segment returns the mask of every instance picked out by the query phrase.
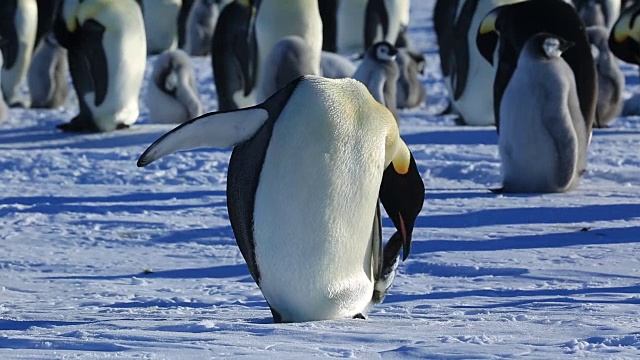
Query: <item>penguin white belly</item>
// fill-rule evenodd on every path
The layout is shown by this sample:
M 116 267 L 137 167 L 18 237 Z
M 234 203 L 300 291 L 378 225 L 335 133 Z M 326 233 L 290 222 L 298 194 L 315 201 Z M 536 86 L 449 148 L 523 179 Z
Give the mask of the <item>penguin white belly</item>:
M 261 71 L 271 71 L 265 68 L 266 60 L 274 47 L 283 37 L 290 35 L 297 35 L 304 39 L 308 44 L 312 52 L 311 59 L 315 73 L 307 75 L 320 75 L 320 60 L 322 48 L 322 24 L 317 4 L 311 6 L 304 1 L 298 0 L 299 4 L 291 4 L 289 0 L 278 6 L 274 6 L 268 2 L 263 2 L 258 12 L 256 20 L 256 38 L 258 50 L 258 67 L 256 76 L 259 83 L 261 79 Z M 262 88 L 258 83 L 251 95 L 259 102 L 266 100 L 255 96 L 256 90 Z
M 397 39 L 402 27 L 408 25 L 409 20 L 410 0 L 384 0 L 384 4 L 387 11 L 388 21 L 388 27 L 386 35 L 381 39 L 395 45 Z
M 18 0 L 16 14 L 13 20 L 18 38 L 18 43 L 16 61 L 10 69 L 6 69 L 2 68 L 1 79 L 2 92 L 10 105 L 18 100 L 18 89 L 25 78 L 27 72 L 31 61 L 36 34 L 38 13 L 37 8 L 37 4 L 35 0 Z M 1 21 L 11 21 L 6 18 Z
M 339 2 L 337 14 L 337 49 L 340 54 L 349 55 L 365 51 L 364 46 L 364 39 L 365 13 L 367 4 L 367 0 L 344 0 Z
M 177 28 L 178 24 L 177 19 L 182 4 L 182 0 L 143 0 L 144 14 L 144 23 L 147 41 L 147 52 L 151 54 L 159 53 L 168 49 L 173 49 L 177 47 Z
M 254 213 L 254 225 L 256 261 L 260 274 L 260 287 L 269 305 L 281 315 L 283 321 L 305 321 L 349 317 L 365 311 L 372 298 L 373 286 L 370 237 L 380 183 L 370 179 L 381 179 L 384 166 L 384 145 L 382 137 L 370 138 L 362 127 L 379 127 L 381 122 L 374 121 L 364 124 L 353 115 L 357 108 L 327 108 L 326 103 L 339 103 L 328 99 L 333 96 L 345 97 L 344 91 L 319 97 L 308 89 L 308 83 L 304 83 L 293 95 L 275 124 L 256 193 Z M 367 100 L 354 93 L 354 99 L 341 99 L 342 104 L 357 104 Z
M 563 192 L 575 186 L 578 177 L 579 145 L 570 110 L 570 90 L 566 82 L 574 82 L 573 77 L 566 79 L 559 79 L 556 71 L 548 71 L 549 67 L 519 63 L 506 88 L 500 106 L 500 123 L 499 146 L 505 189 L 511 192 Z M 571 69 L 561 59 L 566 71 L 572 74 Z
M 114 130 L 117 124 L 131 125 L 137 120 L 139 113 L 139 96 L 146 65 L 146 41 L 142 21 L 132 16 L 127 22 L 126 26 L 137 26 L 141 28 L 131 31 L 121 27 L 110 27 L 105 31 L 102 44 L 105 50 L 108 72 L 107 76 L 108 84 L 105 100 L 99 106 L 95 106 L 94 93 L 85 94 L 85 98 L 97 126 L 103 131 Z

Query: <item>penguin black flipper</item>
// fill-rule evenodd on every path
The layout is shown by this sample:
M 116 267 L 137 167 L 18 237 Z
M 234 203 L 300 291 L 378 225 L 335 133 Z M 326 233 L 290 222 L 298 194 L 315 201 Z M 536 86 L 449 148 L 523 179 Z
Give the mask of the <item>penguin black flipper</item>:
M 236 0 L 224 7 L 220 14 L 212 40 L 211 58 L 220 111 L 233 110 L 237 108 L 232 95 L 241 89 L 246 97 L 251 91 L 256 83 L 255 75 L 257 63 L 256 58 L 256 44 L 254 32 L 249 29 L 252 16 L 252 5 L 244 5 Z
M 453 41 L 455 26 L 456 12 L 459 0 L 438 0 L 435 6 L 433 17 L 434 27 L 437 37 L 442 72 L 444 76 L 449 76 L 451 73 L 454 66 L 453 46 L 454 42 Z
M 376 40 L 378 26 L 382 26 L 382 32 L 383 40 L 388 31 L 389 21 L 385 6 L 383 0 L 369 0 L 367 4 L 365 12 L 365 21 L 364 48 L 368 49 Z
M 461 97 L 465 90 L 468 76 L 469 66 L 469 44 L 468 37 L 471 25 L 479 0 L 467 0 L 464 4 L 458 17 L 458 21 L 455 25 L 454 33 L 453 50 L 455 61 L 455 78 L 453 82 L 454 92 L 453 96 L 456 101 Z
M 4 69 L 8 69 L 12 68 L 17 60 L 18 50 L 19 49 L 18 36 L 13 20 L 15 18 L 15 14 L 17 10 L 17 1 L 3 1 L 0 7 L 0 14 L 4 20 L 0 22 L 0 37 L 2 41 L 0 41 L 0 48 L 4 60 L 3 67 Z
M 105 30 L 104 26 L 96 21 L 91 19 L 83 23 L 82 27 L 79 31 L 80 36 L 78 36 L 89 66 L 89 72 L 93 85 L 93 90 L 95 94 L 94 103 L 96 107 L 101 105 L 105 99 L 109 84 L 108 85 L 109 74 L 108 65 L 103 43 L 103 38 Z
M 380 207 L 379 200 L 376 205 L 376 211 L 372 228 L 371 240 L 372 248 L 372 266 L 374 274 L 374 278 L 377 282 L 379 280 L 382 273 L 383 264 L 382 229 Z
M 203 147 L 227 148 L 234 146 L 228 168 L 227 193 L 227 204 L 230 222 L 239 248 L 256 284 L 260 285 L 260 276 L 254 253 L 253 222 L 255 195 L 263 163 L 271 136 L 274 124 L 299 82 L 300 78 L 293 81 L 284 88 L 278 91 L 263 103 L 249 108 L 226 112 L 214 112 L 205 114 L 182 124 L 155 141 L 139 158 L 137 165 L 143 167 L 160 158 L 173 152 Z
M 323 42 L 322 51 L 337 52 L 337 20 L 338 0 L 319 0 L 318 3 L 323 26 Z
M 38 14 L 37 24 L 36 39 L 34 43 L 34 50 L 40 42 L 52 29 L 55 17 L 62 2 L 62 0 L 36 0 L 37 4 Z

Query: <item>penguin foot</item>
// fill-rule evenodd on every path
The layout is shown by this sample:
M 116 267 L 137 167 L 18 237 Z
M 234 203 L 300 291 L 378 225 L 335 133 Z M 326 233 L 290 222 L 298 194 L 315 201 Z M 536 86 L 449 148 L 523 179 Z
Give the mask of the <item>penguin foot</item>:
M 359 319 L 366 320 L 366 318 L 363 314 L 359 313 L 355 315 L 354 314 L 353 319 Z
M 500 187 L 502 188 L 496 188 L 490 189 L 491 192 L 495 194 L 503 194 L 505 191 L 504 187 Z
M 21 100 L 17 100 L 12 102 L 9 104 L 9 107 L 14 108 L 20 108 L 25 109 L 29 108 L 28 104 L 25 102 Z
M 77 114 L 77 116 L 67 123 L 57 125 L 57 128 L 64 132 L 77 133 L 84 133 L 99 132 L 99 130 L 91 120 L 81 116 Z

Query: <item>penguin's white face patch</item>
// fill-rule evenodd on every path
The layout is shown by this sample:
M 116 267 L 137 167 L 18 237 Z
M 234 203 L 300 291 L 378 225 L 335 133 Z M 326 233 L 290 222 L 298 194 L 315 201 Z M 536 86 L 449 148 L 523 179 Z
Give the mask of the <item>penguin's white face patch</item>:
M 389 47 L 383 45 L 378 47 L 376 50 L 376 58 L 383 61 L 395 61 L 396 55 L 392 55 Z
M 544 40 L 543 47 L 543 49 L 548 58 L 557 58 L 561 56 L 562 52 L 560 48 L 560 44 L 561 44 L 559 39 L 553 37 L 549 37 Z

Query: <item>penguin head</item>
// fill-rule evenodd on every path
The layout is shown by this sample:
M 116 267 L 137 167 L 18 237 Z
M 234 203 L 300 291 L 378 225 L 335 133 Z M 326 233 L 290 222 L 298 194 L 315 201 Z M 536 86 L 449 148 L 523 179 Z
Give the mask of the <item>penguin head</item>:
M 609 48 L 613 54 L 625 62 L 640 65 L 640 22 L 638 18 L 640 14 L 640 3 L 624 10 L 619 18 L 614 25 L 609 38 Z
M 391 158 L 388 165 L 383 174 L 379 195 L 380 200 L 402 240 L 403 246 L 403 262 L 407 258 L 410 252 L 412 233 L 416 220 L 423 206 L 425 188 L 414 158 L 405 143 L 398 136 L 394 140 L 387 142 L 386 150 L 387 158 Z
M 382 62 L 386 62 L 395 61 L 397 54 L 397 49 L 391 44 L 385 41 L 381 41 L 371 46 L 367 54 L 377 61 Z
M 540 46 L 545 57 L 549 59 L 560 58 L 563 52 L 575 45 L 575 43 L 568 41 L 554 35 L 546 33 L 541 33 L 533 36 L 531 40 L 531 46 L 538 47 Z

